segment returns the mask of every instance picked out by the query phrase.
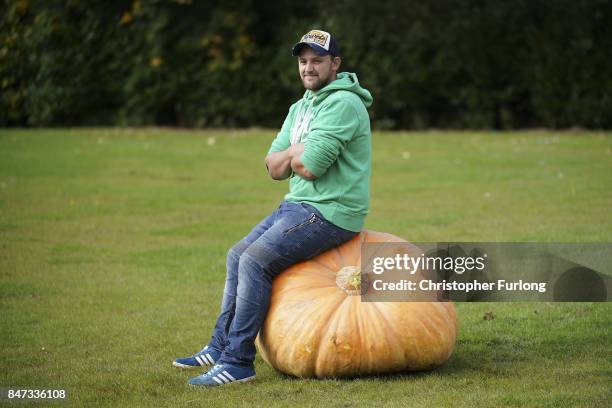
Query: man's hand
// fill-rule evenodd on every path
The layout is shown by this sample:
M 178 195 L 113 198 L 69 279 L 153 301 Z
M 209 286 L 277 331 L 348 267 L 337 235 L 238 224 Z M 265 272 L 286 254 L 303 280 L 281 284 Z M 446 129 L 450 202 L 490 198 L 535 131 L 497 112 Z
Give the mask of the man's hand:
M 301 156 L 304 151 L 305 146 L 304 143 L 298 143 L 289 147 L 290 153 L 291 158 L 293 159 Z
M 301 177 L 308 180 L 315 180 L 317 177 L 308 170 L 301 161 L 301 157 L 304 151 L 304 143 L 300 143 L 292 146 L 293 150 L 290 165 L 293 171 Z

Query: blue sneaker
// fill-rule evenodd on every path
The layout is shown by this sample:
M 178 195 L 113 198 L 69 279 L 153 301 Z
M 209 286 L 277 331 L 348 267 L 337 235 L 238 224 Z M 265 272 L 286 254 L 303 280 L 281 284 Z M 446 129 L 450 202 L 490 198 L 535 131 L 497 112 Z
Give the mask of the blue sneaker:
M 183 358 L 178 358 L 173 361 L 173 366 L 186 369 L 194 369 L 199 368 L 205 366 L 210 366 L 214 365 L 221 355 L 221 352 L 216 350 L 211 347 L 207 345 L 202 350 L 195 354 L 189 357 Z
M 255 371 L 253 367 L 244 367 L 225 364 L 216 365 L 206 373 L 188 380 L 188 384 L 196 386 L 218 386 L 233 383 L 247 382 L 255 379 Z

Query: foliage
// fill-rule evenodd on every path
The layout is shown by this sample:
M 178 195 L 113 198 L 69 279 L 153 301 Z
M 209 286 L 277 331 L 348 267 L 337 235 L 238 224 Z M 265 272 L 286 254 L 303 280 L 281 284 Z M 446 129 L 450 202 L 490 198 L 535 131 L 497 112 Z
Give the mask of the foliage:
M 480 0 L 380 1 L 340 0 L 333 2 L 317 0 L 306 5 L 297 2 L 241 0 L 230 1 L 150 0 L 99 2 L 80 0 L 6 0 L 0 7 L 0 126 L 87 125 L 172 125 L 196 127 L 255 126 L 279 127 L 290 103 L 303 93 L 289 48 L 305 30 L 319 26 L 335 34 L 344 51 L 343 69 L 355 71 L 376 98 L 370 113 L 377 128 L 516 128 L 534 126 L 611 128 L 612 120 L 612 75 L 609 62 L 612 45 L 612 3 L 605 0 L 515 0 L 492 3 Z

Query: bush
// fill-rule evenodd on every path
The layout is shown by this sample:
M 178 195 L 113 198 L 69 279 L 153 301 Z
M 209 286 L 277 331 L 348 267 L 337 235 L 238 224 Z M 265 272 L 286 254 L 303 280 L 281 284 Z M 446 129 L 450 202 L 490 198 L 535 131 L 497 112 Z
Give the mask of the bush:
M 279 127 L 290 103 L 302 94 L 294 59 L 289 55 L 290 47 L 305 30 L 318 26 L 335 33 L 343 49 L 343 69 L 357 71 L 362 82 L 376 97 L 371 113 L 375 126 L 389 128 L 490 128 L 503 129 L 537 126 L 611 128 L 612 120 L 612 77 L 609 66 L 609 51 L 612 47 L 612 3 L 605 0 L 580 1 L 560 0 L 515 0 L 504 2 L 434 0 L 429 2 L 386 0 L 367 2 L 355 0 L 317 1 L 307 6 L 292 2 L 239 0 L 233 2 L 176 0 L 114 2 L 9 0 L 0 6 L 0 126 L 113 125 L 239 126 Z

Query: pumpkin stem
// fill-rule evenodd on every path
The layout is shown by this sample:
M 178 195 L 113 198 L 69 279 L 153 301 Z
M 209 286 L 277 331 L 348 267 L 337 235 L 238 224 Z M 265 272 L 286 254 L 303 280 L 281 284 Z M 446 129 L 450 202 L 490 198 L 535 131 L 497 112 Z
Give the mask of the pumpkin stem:
M 361 295 L 362 276 L 359 268 L 355 266 L 345 266 L 339 270 L 336 274 L 336 283 L 338 287 L 350 296 Z

